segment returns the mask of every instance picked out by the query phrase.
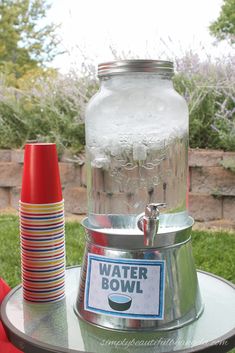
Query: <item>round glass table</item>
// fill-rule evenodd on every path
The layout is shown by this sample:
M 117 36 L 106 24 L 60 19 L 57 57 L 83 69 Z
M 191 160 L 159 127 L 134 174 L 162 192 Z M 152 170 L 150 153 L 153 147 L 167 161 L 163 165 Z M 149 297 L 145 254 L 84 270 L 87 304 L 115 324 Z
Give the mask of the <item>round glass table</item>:
M 188 352 L 227 352 L 235 346 L 235 288 L 231 283 L 209 273 L 198 271 L 198 279 L 205 308 L 203 314 L 194 322 L 179 329 L 163 332 L 128 332 L 112 331 L 91 325 L 79 319 L 73 311 L 78 289 L 80 276 L 80 267 L 71 267 L 66 270 L 66 298 L 59 302 L 51 304 L 31 304 L 23 300 L 21 286 L 17 287 L 10 292 L 4 300 L 1 306 L 1 318 L 11 342 L 17 347 L 27 353 L 69 352 L 74 353 L 82 352 L 105 353 L 125 353 Z

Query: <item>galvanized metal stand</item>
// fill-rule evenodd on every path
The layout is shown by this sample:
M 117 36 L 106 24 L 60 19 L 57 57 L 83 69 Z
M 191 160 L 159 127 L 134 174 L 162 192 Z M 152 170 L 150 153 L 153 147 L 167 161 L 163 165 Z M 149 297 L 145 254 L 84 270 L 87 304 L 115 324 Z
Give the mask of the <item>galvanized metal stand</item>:
M 140 214 L 139 219 L 127 215 L 103 216 L 112 227 L 103 229 L 92 227 L 87 217 L 82 223 L 86 231 L 86 245 L 78 294 L 76 304 L 76 313 L 84 320 L 95 325 L 110 329 L 129 331 L 150 331 L 154 330 L 159 331 L 177 329 L 199 318 L 203 311 L 204 304 L 201 298 L 191 245 L 191 229 L 194 222 L 190 216 L 181 218 L 174 215 L 160 215 L 158 207 L 164 204 L 148 204 L 144 214 Z M 120 229 L 120 223 L 126 226 Z M 133 223 L 138 223 L 133 228 Z

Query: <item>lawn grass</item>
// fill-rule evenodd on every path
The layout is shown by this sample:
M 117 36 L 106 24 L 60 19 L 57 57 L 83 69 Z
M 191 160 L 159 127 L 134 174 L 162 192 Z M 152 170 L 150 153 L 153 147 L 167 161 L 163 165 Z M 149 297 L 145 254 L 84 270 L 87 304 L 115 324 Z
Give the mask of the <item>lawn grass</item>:
M 235 232 L 217 231 L 197 231 L 192 231 L 192 244 L 194 257 L 197 269 L 199 269 L 213 273 L 235 283 Z
M 0 276 L 12 287 L 14 287 L 21 282 L 20 273 L 20 252 L 19 229 L 18 217 L 10 215 L 2 215 L 0 218 Z M 84 231 L 82 227 L 76 222 L 66 223 L 66 265 L 68 266 L 80 264 L 82 262 L 84 243 Z
M 216 274 L 226 279 L 235 283 L 235 233 L 221 232 L 197 231 L 192 231 L 192 241 L 194 257 L 197 268 L 203 270 Z M 0 218 L 0 276 L 12 287 L 13 287 L 20 283 L 20 249 L 19 240 L 18 219 L 16 216 L 8 215 L 2 215 Z M 80 264 L 82 262 L 84 243 L 84 231 L 80 224 L 76 222 L 66 223 L 66 265 L 68 266 Z

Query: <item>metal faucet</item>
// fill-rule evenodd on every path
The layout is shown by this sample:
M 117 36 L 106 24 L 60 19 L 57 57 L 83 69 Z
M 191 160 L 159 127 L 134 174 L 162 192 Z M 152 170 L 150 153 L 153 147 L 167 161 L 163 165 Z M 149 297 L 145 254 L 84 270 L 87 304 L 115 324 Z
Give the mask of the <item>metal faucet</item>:
M 158 231 L 159 225 L 159 217 L 160 213 L 159 208 L 162 207 L 166 207 L 166 203 L 151 203 L 146 205 L 144 213 L 140 215 L 137 223 L 140 230 L 143 231 L 144 235 L 144 245 L 147 246 L 152 246 L 154 245 L 154 241 Z

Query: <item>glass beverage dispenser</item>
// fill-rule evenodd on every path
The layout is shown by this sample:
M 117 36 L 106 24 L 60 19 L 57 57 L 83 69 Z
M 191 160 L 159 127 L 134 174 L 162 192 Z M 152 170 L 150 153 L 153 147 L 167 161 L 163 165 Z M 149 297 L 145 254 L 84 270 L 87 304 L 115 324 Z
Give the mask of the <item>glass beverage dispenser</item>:
M 185 100 L 174 90 L 172 82 L 173 65 L 170 61 L 148 60 L 127 60 L 99 64 L 98 75 L 100 79 L 100 90 L 89 102 L 86 114 L 86 152 L 87 170 L 88 216 L 83 223 L 87 233 L 87 241 L 79 291 L 76 304 L 76 310 L 79 316 L 91 323 L 113 329 L 129 330 L 146 329 L 166 330 L 182 326 L 196 319 L 202 311 L 202 307 L 196 272 L 191 251 L 190 233 L 193 222 L 187 211 L 187 183 L 188 125 L 188 110 Z

